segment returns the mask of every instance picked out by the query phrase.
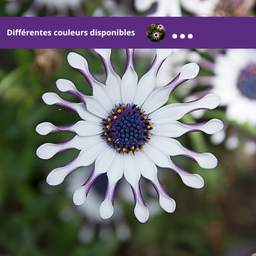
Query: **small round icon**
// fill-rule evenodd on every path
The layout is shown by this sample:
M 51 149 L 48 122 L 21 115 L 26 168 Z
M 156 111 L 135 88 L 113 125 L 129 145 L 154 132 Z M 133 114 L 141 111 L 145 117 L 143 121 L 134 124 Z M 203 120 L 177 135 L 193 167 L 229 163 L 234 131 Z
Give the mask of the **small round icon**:
M 152 23 L 147 29 L 147 35 L 148 39 L 152 41 L 153 42 L 159 42 L 163 40 L 165 36 L 166 32 L 166 31 L 163 25 L 159 23 Z

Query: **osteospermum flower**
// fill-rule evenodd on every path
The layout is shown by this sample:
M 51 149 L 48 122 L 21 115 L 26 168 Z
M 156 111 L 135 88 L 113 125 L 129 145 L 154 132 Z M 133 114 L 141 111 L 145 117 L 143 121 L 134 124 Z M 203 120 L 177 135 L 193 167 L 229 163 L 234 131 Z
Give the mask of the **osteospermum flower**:
M 41 9 L 45 7 L 46 9 L 46 15 L 50 16 L 56 13 L 62 16 L 68 16 L 68 13 L 70 9 L 74 15 L 82 15 L 81 8 L 83 1 L 84 0 L 33 0 L 26 11 L 22 14 L 25 16 L 36 16 Z M 7 13 L 11 15 L 12 15 L 18 12 L 21 7 L 22 4 L 30 2 L 26 0 L 9 0 L 5 8 Z
M 211 85 L 211 88 L 204 93 L 212 92 L 219 94 L 222 100 L 221 104 L 226 107 L 226 115 L 229 121 L 234 121 L 238 124 L 248 124 L 254 128 L 256 125 L 256 117 L 255 113 L 256 109 L 256 50 L 246 49 L 228 49 L 224 55 L 216 51 L 213 52 L 214 63 L 206 60 L 200 55 L 194 52 L 190 57 L 191 60 L 198 61 L 206 69 L 212 72 L 213 75 L 198 78 L 195 82 L 195 85 L 201 84 L 206 85 Z M 239 132 L 239 127 L 233 126 L 226 142 L 227 149 L 235 149 L 239 144 L 238 136 Z M 248 153 L 255 153 L 256 151 L 255 137 L 248 133 L 248 139 L 245 147 Z M 223 142 L 226 137 L 225 131 L 228 127 L 228 122 L 224 130 L 212 136 L 212 141 L 217 144 Z
M 161 35 L 160 32 L 153 32 L 152 34 L 152 38 L 155 40 L 159 39 Z
M 220 99 L 218 95 L 210 94 L 193 102 L 185 103 L 175 103 L 164 106 L 173 90 L 184 82 L 195 77 L 199 71 L 199 66 L 195 63 L 184 65 L 176 78 L 164 87 L 154 90 L 156 83 L 156 75 L 162 63 L 171 51 L 166 49 L 157 50 L 155 59 L 150 69 L 139 81 L 133 65 L 133 50 L 127 50 L 127 67 L 122 79 L 115 73 L 110 60 L 111 50 L 100 49 L 96 50 L 103 62 L 107 76 L 105 85 L 95 79 L 89 70 L 87 62 L 83 57 L 73 52 L 68 54 L 68 61 L 71 66 L 79 70 L 87 80 L 93 91 L 93 96 L 86 95 L 79 91 L 71 81 L 64 79 L 57 80 L 56 84 L 59 90 L 77 96 L 81 103 L 75 103 L 64 100 L 54 93 L 45 93 L 42 98 L 47 105 L 57 105 L 74 110 L 83 120 L 69 126 L 56 126 L 48 122 L 40 123 L 35 130 L 42 135 L 63 131 L 72 132 L 76 134 L 72 140 L 59 144 L 46 143 L 40 146 L 36 153 L 41 159 L 49 159 L 57 153 L 72 148 L 80 150 L 79 155 L 70 163 L 65 166 L 52 170 L 47 177 L 47 183 L 51 185 L 58 185 L 69 175 L 80 167 L 95 164 L 94 170 L 88 180 L 74 192 L 73 200 L 76 205 L 80 205 L 84 203 L 91 186 L 99 175 L 106 172 L 108 179 L 108 186 L 104 200 L 100 206 L 100 216 L 105 219 L 111 217 L 114 211 L 113 203 L 115 189 L 118 182 L 123 176 L 132 188 L 135 200 L 134 214 L 140 222 L 146 222 L 149 216 L 149 212 L 142 198 L 139 181 L 142 176 L 151 181 L 159 196 L 159 204 L 166 212 L 173 212 L 176 206 L 175 201 L 167 195 L 160 182 L 157 175 L 157 166 L 171 169 L 177 173 L 186 185 L 195 188 L 201 188 L 205 185 L 202 177 L 197 174 L 192 174 L 175 165 L 170 156 L 183 155 L 193 159 L 203 168 L 214 168 L 217 164 L 217 160 L 211 153 L 200 153 L 194 152 L 182 146 L 175 138 L 192 131 L 202 131 L 211 135 L 223 128 L 222 122 L 215 118 L 206 123 L 190 124 L 185 124 L 178 121 L 184 115 L 196 109 L 204 108 L 212 109 L 218 106 Z

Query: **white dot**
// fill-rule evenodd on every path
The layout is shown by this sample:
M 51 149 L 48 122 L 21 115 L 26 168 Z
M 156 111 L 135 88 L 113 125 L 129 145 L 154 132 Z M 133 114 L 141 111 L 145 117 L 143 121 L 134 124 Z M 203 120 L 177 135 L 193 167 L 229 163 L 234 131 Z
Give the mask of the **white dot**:
M 188 34 L 188 38 L 191 39 L 193 38 L 193 34 Z
M 185 38 L 185 34 L 180 34 L 180 38 L 183 39 Z
M 177 37 L 177 34 L 173 34 L 172 37 L 174 39 L 178 38 Z

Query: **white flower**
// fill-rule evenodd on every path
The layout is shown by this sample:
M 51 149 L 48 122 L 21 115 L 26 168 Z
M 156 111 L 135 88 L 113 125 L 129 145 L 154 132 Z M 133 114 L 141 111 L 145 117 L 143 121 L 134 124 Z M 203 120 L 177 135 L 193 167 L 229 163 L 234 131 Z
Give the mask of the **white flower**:
M 46 14 L 48 15 L 52 15 L 55 13 L 57 13 L 64 16 L 68 16 L 68 14 L 69 8 L 74 14 L 79 15 L 77 14 L 82 14 L 81 10 L 81 6 L 83 2 L 83 0 L 33 0 L 31 4 L 28 8 L 23 14 L 23 16 L 36 16 L 41 9 L 45 7 L 46 9 Z M 11 14 L 12 15 L 18 12 L 20 8 L 21 2 L 18 0 L 9 0 L 5 8 L 7 13 Z
M 210 90 L 211 93 L 217 93 L 221 98 L 221 105 L 226 106 L 226 115 L 229 121 L 234 121 L 240 124 L 248 124 L 254 128 L 256 125 L 256 117 L 255 113 L 256 109 L 256 50 L 248 49 L 228 49 L 224 55 L 217 52 L 214 53 L 214 63 L 207 61 L 199 55 L 194 52 L 190 57 L 191 60 L 199 62 L 206 69 L 213 72 L 214 76 L 202 77 L 198 78 L 195 84 L 203 84 L 213 86 Z M 234 149 L 238 147 L 239 143 L 238 136 L 239 132 L 238 127 L 234 128 L 226 142 L 227 149 Z M 216 144 L 223 142 L 226 136 L 224 130 L 212 136 L 212 140 Z M 255 139 L 252 140 L 252 136 L 251 135 L 248 141 L 249 144 L 245 146 L 248 152 L 255 153 Z
M 195 188 L 201 188 L 205 185 L 202 177 L 197 174 L 191 174 L 175 165 L 169 156 L 183 155 L 193 159 L 203 168 L 216 168 L 217 160 L 211 153 L 200 153 L 194 152 L 182 146 L 175 138 L 192 131 L 202 131 L 208 134 L 212 134 L 222 129 L 223 125 L 219 119 L 213 119 L 206 123 L 186 124 L 176 121 L 191 111 L 202 108 L 211 109 L 217 107 L 220 102 L 219 95 L 209 94 L 202 98 L 188 103 L 176 103 L 163 106 L 175 88 L 184 82 L 195 77 L 199 71 L 199 66 L 195 63 L 184 65 L 176 78 L 164 87 L 154 90 L 156 83 L 156 75 L 162 63 L 172 50 L 157 50 L 156 57 L 150 69 L 139 81 L 133 65 L 133 50 L 127 50 L 127 67 L 122 79 L 115 73 L 110 60 L 111 50 L 99 49 L 95 51 L 100 55 L 105 67 L 107 76 L 105 85 L 97 81 L 90 72 L 86 60 L 81 56 L 73 52 L 68 55 L 69 64 L 80 71 L 91 85 L 93 92 L 93 96 L 88 96 L 77 90 L 75 86 L 71 81 L 64 79 L 57 80 L 56 85 L 60 91 L 70 93 L 78 97 L 81 102 L 75 103 L 64 100 L 54 93 L 45 93 L 42 98 L 46 104 L 67 107 L 77 112 L 83 120 L 70 126 L 60 127 L 47 122 L 39 124 L 35 129 L 39 134 L 44 135 L 55 132 L 68 131 L 76 134 L 72 140 L 59 144 L 45 143 L 36 150 L 39 158 L 48 159 L 57 153 L 72 148 L 80 150 L 79 156 L 67 165 L 51 171 L 47 178 L 47 183 L 51 185 L 58 185 L 70 174 L 80 167 L 95 164 L 95 168 L 87 181 L 73 193 L 73 200 L 76 205 L 80 205 L 84 203 L 91 186 L 97 177 L 103 173 L 107 173 L 108 181 L 108 187 L 104 200 L 100 206 L 100 214 L 102 218 L 106 219 L 112 216 L 114 209 L 113 204 L 115 188 L 118 182 L 123 176 L 131 186 L 135 200 L 134 214 L 140 222 L 146 222 L 150 214 L 141 195 L 139 182 L 141 175 L 151 181 L 158 193 L 160 206 L 167 212 L 173 212 L 176 206 L 175 201 L 167 195 L 160 182 L 157 175 L 157 166 L 171 169 L 175 171 L 186 185 Z

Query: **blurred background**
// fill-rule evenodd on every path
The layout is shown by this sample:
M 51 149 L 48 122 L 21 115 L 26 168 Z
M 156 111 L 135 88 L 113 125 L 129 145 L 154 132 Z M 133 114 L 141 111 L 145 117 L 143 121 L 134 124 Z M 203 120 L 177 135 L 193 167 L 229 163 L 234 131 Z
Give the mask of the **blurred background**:
M 49 160 L 40 160 L 34 152 L 42 144 L 48 142 L 62 142 L 70 139 L 72 135 L 64 133 L 41 136 L 35 132 L 36 125 L 47 120 L 56 125 L 69 125 L 79 120 L 78 116 L 70 110 L 55 106 L 46 106 L 40 97 L 46 92 L 55 92 L 65 99 L 76 102 L 76 97 L 58 92 L 54 82 L 60 78 L 70 79 L 81 92 L 91 94 L 90 87 L 81 74 L 69 66 L 66 60 L 67 52 L 76 51 L 87 59 L 91 71 L 99 81 L 105 82 L 104 68 L 100 59 L 94 51 L 83 49 L 76 50 L 60 49 L 0 49 L 0 246 L 0 256 L 22 256 L 67 255 L 71 256 L 98 255 L 112 255 L 203 256 L 250 256 L 256 252 L 256 115 L 256 89 L 246 91 L 247 85 L 254 87 L 256 83 L 256 50 L 175 50 L 162 66 L 158 76 L 157 87 L 164 86 L 177 75 L 182 65 L 195 60 L 202 68 L 197 78 L 180 86 L 171 96 L 168 103 L 190 101 L 209 92 L 216 92 L 224 99 L 223 103 L 218 109 L 185 116 L 181 121 L 189 123 L 206 121 L 212 118 L 220 118 L 226 124 L 223 132 L 212 137 L 198 132 L 185 135 L 178 139 L 185 147 L 200 152 L 211 152 L 219 159 L 218 167 L 212 170 L 201 169 L 195 162 L 183 157 L 175 157 L 174 161 L 182 168 L 191 172 L 200 174 L 205 179 L 205 187 L 199 190 L 186 187 L 174 172 L 163 169 L 159 170 L 159 177 L 168 194 L 177 202 L 177 209 L 172 215 L 159 209 L 156 193 L 146 181 L 142 180 L 145 201 L 151 212 L 150 219 L 144 224 L 139 223 L 133 213 L 134 205 L 131 192 L 126 184 L 119 184 L 115 198 L 115 215 L 109 220 L 101 220 L 98 213 L 98 208 L 104 197 L 105 177 L 99 178 L 89 193 L 88 201 L 84 206 L 77 208 L 72 201 L 72 193 L 76 188 L 77 180 L 88 178 L 89 172 L 82 169 L 68 177 L 62 185 L 52 187 L 46 184 L 45 178 L 50 171 L 69 162 L 79 153 L 75 150 L 70 150 L 57 155 Z M 151 0 L 146 3 L 141 0 L 101 0 L 88 1 L 84 0 L 70 1 L 9 0 L 0 2 L 0 16 L 145 16 L 149 15 L 166 16 L 255 16 L 255 0 L 177 0 L 175 6 L 164 0 Z M 140 78 L 149 68 L 153 58 L 152 50 L 137 50 L 135 54 L 135 69 Z M 120 77 L 125 72 L 125 50 L 113 50 L 112 55 L 113 66 Z M 226 95 L 235 95 L 232 100 Z

